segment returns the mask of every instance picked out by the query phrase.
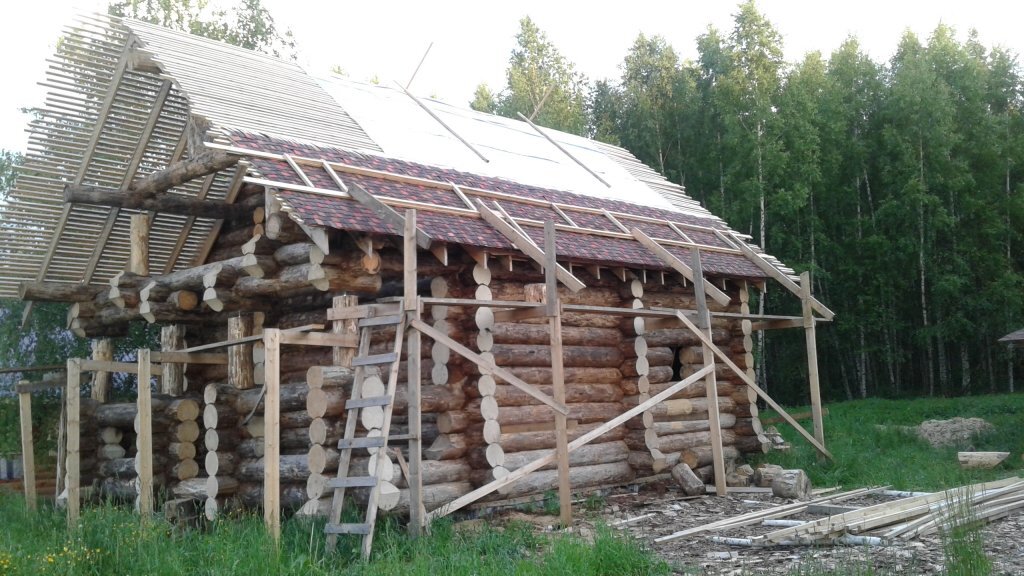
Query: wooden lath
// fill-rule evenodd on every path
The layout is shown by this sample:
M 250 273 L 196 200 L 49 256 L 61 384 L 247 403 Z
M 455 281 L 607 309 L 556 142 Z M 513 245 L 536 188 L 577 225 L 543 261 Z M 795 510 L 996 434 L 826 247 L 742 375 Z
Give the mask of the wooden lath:
M 667 265 L 678 272 L 695 285 L 698 281 L 693 269 L 667 250 L 655 240 L 637 228 L 633 228 L 631 233 L 634 238 L 648 249 Z M 701 275 L 700 280 L 702 287 L 715 301 L 724 306 L 730 304 L 730 297 Z

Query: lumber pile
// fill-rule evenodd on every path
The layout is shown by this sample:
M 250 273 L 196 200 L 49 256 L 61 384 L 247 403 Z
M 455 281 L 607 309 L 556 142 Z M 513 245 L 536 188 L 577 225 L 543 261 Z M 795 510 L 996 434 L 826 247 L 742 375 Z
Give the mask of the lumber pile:
M 987 523 L 1004 517 L 1024 507 L 1024 480 L 1016 476 L 1002 480 L 963 486 L 934 493 L 921 493 L 861 508 L 844 508 L 833 505 L 856 497 L 883 492 L 885 487 L 859 489 L 758 511 L 677 532 L 654 540 L 659 543 L 689 536 L 760 524 L 785 527 L 746 539 L 712 535 L 712 542 L 738 546 L 767 547 L 785 545 L 883 545 L 896 539 L 907 540 L 933 534 L 941 530 L 970 523 Z M 812 521 L 781 520 L 794 515 L 811 512 L 816 509 L 831 514 Z

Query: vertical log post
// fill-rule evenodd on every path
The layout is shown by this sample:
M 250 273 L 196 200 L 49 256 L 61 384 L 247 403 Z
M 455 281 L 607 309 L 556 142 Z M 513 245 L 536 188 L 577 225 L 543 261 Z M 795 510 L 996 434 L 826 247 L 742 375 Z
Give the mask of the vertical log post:
M 705 380 L 708 416 L 711 440 L 715 486 L 718 497 L 727 495 L 726 475 L 722 443 L 716 378 L 714 370 L 710 370 Z M 704 290 L 702 265 L 699 250 L 691 247 L 691 266 L 693 273 L 695 298 L 698 315 L 697 327 L 711 339 L 711 322 Z M 714 366 L 715 360 L 713 353 L 709 346 L 702 345 L 704 366 Z
M 807 350 L 808 376 L 811 402 L 814 438 L 825 447 L 821 396 L 820 391 L 816 344 L 816 331 L 811 302 L 811 284 L 809 272 L 804 271 L 800 277 L 800 281 L 803 323 Z M 819 461 L 824 461 L 824 457 L 819 451 L 818 455 Z
M 253 347 L 250 343 L 228 347 L 228 382 L 239 389 L 246 389 L 253 388 L 255 384 L 253 356 Z M 228 318 L 228 339 L 232 340 L 247 337 L 253 333 L 253 318 L 249 315 L 241 315 Z
M 137 409 L 138 491 L 139 495 L 138 508 L 142 520 L 145 524 L 151 519 L 154 504 L 153 481 L 153 441 L 152 418 L 151 366 L 149 349 L 139 349 L 137 353 L 138 372 L 137 385 Z
M 93 376 L 93 383 L 91 393 L 91 398 L 99 402 L 104 403 L 108 401 L 111 373 L 103 371 L 96 371 Z M 108 361 L 113 361 L 113 348 L 111 339 L 104 338 L 92 340 L 92 358 L 95 360 Z
M 545 297 L 545 307 L 549 320 L 552 372 L 553 397 L 556 402 L 564 404 L 566 395 L 564 377 L 563 351 L 560 310 L 561 306 L 558 290 L 556 274 L 557 267 L 554 223 L 548 219 L 545 223 L 544 267 L 546 284 Z M 572 526 L 572 512 L 567 433 L 567 419 L 565 415 L 555 413 L 556 447 L 558 474 L 560 521 L 564 527 Z
M 31 393 L 27 391 L 18 391 L 19 401 L 20 425 L 23 469 L 23 482 L 26 505 L 29 510 L 36 510 L 35 470 L 33 433 L 31 407 Z M 18 384 L 29 384 L 26 380 Z
M 67 387 L 65 397 L 66 419 L 66 463 L 67 517 L 69 528 L 75 529 L 79 520 L 80 510 L 80 396 L 81 360 L 73 358 L 67 360 Z
M 150 217 L 148 213 L 132 214 L 130 222 L 130 249 L 129 272 L 142 276 L 149 276 L 149 249 Z
M 356 347 L 334 347 L 332 350 L 332 362 L 334 366 L 347 367 L 351 367 L 352 361 L 356 354 Z M 358 340 L 359 335 L 358 320 L 354 319 L 333 321 L 331 329 L 332 333 L 342 335 L 349 335 Z M 358 296 L 352 295 L 335 296 L 332 301 L 333 308 L 338 309 L 358 306 Z
M 266 526 L 276 544 L 280 544 L 281 528 L 280 479 L 280 350 L 281 343 L 280 329 L 264 329 L 263 339 L 265 354 L 264 455 L 264 517 Z
M 419 330 L 410 330 L 408 337 L 407 371 L 408 379 L 407 399 L 409 471 L 407 480 L 410 498 L 410 536 L 418 537 L 423 529 L 425 512 L 423 504 L 421 464 L 422 460 L 421 411 L 421 336 Z M 420 320 L 420 305 L 417 293 L 417 245 L 416 240 L 417 224 L 416 211 L 411 209 L 405 213 L 404 244 L 404 309 L 410 320 Z
M 166 363 L 162 365 L 161 392 L 171 396 L 179 396 L 183 394 L 186 388 L 184 372 L 184 365 L 179 363 Z M 185 348 L 185 325 L 169 325 L 161 328 L 161 351 L 168 351 L 179 350 Z

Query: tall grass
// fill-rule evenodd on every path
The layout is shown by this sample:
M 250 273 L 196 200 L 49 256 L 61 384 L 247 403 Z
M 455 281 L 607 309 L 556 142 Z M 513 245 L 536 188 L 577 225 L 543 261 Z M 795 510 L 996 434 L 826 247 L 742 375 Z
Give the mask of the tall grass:
M 1018 456 L 1024 448 L 1024 430 L 1020 416 L 1024 411 L 1024 393 L 989 396 L 903 400 L 874 399 L 828 404 L 829 413 L 824 420 L 826 444 L 835 457 L 833 461 L 819 462 L 814 449 L 787 424 L 777 424 L 778 429 L 792 446 L 789 452 L 772 452 L 757 459 L 791 468 L 804 468 L 816 487 L 842 485 L 849 488 L 872 485 L 892 485 L 895 489 L 930 491 L 1006 477 L 1021 470 L 1022 462 Z M 973 448 L 978 450 L 1011 451 L 1015 456 L 994 470 L 964 470 L 957 464 L 956 447 L 933 448 L 915 435 L 901 430 L 899 426 L 916 426 L 928 419 L 947 419 L 958 417 L 982 417 L 994 426 L 995 431 L 974 439 Z
M 206 531 L 178 531 L 159 518 L 144 527 L 133 512 L 113 505 L 86 506 L 79 527 L 68 531 L 62 512 L 45 506 L 37 514 L 26 510 L 21 497 L 0 491 L 0 574 L 23 575 L 73 574 L 80 575 L 137 574 L 158 575 L 317 575 L 381 574 L 437 576 L 444 575 L 477 575 L 578 574 L 586 576 L 668 574 L 669 568 L 642 545 L 607 528 L 599 528 L 591 543 L 575 535 L 538 534 L 533 526 L 521 523 L 464 529 L 446 519 L 434 524 L 430 536 L 411 541 L 398 523 L 389 517 L 378 523 L 372 561 L 365 563 L 358 559 L 356 538 L 342 538 L 342 548 L 335 554 L 325 553 L 322 523 L 292 518 L 284 523 L 280 548 L 267 538 L 261 519 L 248 515 L 212 523 Z

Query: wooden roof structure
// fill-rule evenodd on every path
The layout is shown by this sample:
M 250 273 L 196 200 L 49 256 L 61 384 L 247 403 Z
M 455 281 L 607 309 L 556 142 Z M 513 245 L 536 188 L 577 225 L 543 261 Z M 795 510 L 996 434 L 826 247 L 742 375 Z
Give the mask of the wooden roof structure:
M 689 248 L 700 248 L 708 274 L 744 278 L 793 280 L 793 271 L 748 243 L 749 237 L 738 233 L 623 149 L 519 122 L 465 110 L 453 116 L 449 105 L 405 95 L 467 147 L 502 148 L 501 137 L 533 133 L 537 146 L 545 146 L 546 170 L 470 171 L 454 163 L 421 163 L 417 146 L 404 150 L 400 161 L 375 141 L 362 126 L 394 111 L 386 105 L 361 109 L 359 119 L 337 102 L 338 87 L 312 78 L 295 63 L 135 21 L 97 15 L 83 17 L 68 27 L 43 83 L 50 91 L 30 126 L 30 147 L 15 188 L 0 210 L 0 223 L 9 239 L 0 253 L 0 297 L 18 296 L 19 283 L 102 284 L 125 269 L 130 254 L 130 216 L 147 211 L 152 218 L 150 266 L 165 273 L 203 264 L 241 186 L 248 182 L 274 189 L 293 219 L 308 227 L 352 229 L 367 221 L 366 205 L 421 209 L 423 226 L 444 242 L 496 251 L 520 249 L 487 213 L 513 228 L 523 242 L 537 244 L 543 219 L 557 222 L 560 254 L 574 262 L 660 271 L 685 268 Z M 655 191 L 661 205 L 637 204 L 615 198 L 612 183 Z M 543 185 L 554 171 L 577 171 L 580 190 L 567 191 Z M 485 121 L 489 128 L 471 144 L 447 125 Z M 363 232 L 400 235 L 383 223 Z M 369 191 L 360 201 L 349 183 Z
M 1024 348 L 1024 328 L 1010 333 L 1000 338 L 998 341 L 1006 345 L 1011 348 Z

